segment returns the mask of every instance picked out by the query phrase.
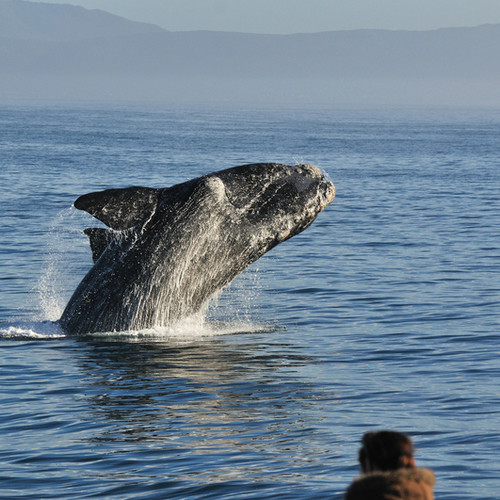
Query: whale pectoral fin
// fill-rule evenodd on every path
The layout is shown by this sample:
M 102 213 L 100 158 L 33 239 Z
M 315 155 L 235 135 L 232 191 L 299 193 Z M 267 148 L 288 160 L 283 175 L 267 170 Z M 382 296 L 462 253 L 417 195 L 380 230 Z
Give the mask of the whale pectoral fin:
M 149 218 L 156 208 L 160 193 L 159 189 L 139 187 L 131 187 L 120 189 L 111 189 L 99 192 L 95 192 L 83 195 L 76 200 L 74 205 L 77 209 L 85 211 L 101 221 L 112 229 L 121 230 L 133 227 L 144 222 Z
M 115 233 L 111 230 L 103 228 L 88 228 L 84 230 L 84 234 L 88 236 L 92 252 L 92 255 L 94 263 L 98 260 L 109 244 L 115 237 Z

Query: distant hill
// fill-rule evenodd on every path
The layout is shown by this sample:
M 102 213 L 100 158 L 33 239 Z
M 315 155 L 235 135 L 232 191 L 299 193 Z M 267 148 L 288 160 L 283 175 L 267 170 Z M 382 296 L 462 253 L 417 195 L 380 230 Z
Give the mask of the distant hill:
M 102 37 L 114 37 L 125 36 L 133 34 L 161 32 L 162 28 L 149 24 L 130 21 L 100 10 L 88 10 L 81 7 L 69 5 L 40 3 L 18 0 L 0 0 L 0 37 L 18 40 L 47 41 L 55 41 L 62 42 L 80 40 L 85 40 Z
M 19 0 L 0 0 L 0 98 L 26 98 L 107 99 L 185 101 L 300 102 L 342 104 L 429 104 L 500 105 L 499 87 L 500 77 L 500 25 L 487 25 L 471 28 L 453 28 L 428 31 L 397 31 L 375 30 L 338 31 L 312 34 L 270 35 L 199 31 L 195 32 L 168 32 L 155 25 L 135 22 L 101 11 L 66 5 L 38 3 Z

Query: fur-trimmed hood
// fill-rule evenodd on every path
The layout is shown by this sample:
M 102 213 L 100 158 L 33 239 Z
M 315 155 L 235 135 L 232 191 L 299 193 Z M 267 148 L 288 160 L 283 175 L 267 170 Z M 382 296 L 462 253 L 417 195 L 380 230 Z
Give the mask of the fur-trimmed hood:
M 404 468 L 393 471 L 381 472 L 376 472 L 365 474 L 355 479 L 348 489 L 345 496 L 345 500 L 434 500 L 433 489 L 435 482 L 434 474 L 431 470 L 423 468 Z

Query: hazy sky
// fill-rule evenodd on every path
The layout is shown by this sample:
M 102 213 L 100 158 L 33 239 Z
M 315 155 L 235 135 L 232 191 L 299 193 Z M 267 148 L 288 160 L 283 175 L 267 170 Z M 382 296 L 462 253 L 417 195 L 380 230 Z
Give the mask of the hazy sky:
M 171 31 L 204 29 L 209 30 L 263 33 L 292 33 L 367 28 L 422 30 L 458 26 L 474 26 L 487 23 L 500 23 L 500 0 L 41 0 L 46 3 L 71 4 L 93 9 L 98 8 L 133 20 L 151 22 Z

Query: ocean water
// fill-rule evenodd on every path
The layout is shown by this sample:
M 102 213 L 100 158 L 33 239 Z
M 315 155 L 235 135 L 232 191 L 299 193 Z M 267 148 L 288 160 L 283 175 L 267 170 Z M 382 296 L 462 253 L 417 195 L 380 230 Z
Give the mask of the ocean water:
M 162 499 L 167 498 L 339 498 L 357 472 L 357 451 L 362 433 L 383 427 L 408 432 L 416 443 L 418 464 L 436 471 L 436 499 L 498 499 L 500 440 L 499 338 L 500 322 L 500 110 L 324 110 L 290 109 L 262 110 L 189 107 L 42 105 L 30 103 L 0 105 L 0 497 L 21 499 L 62 498 Z M 56 323 L 70 295 L 92 264 L 87 240 L 81 231 L 93 220 L 71 206 L 77 196 L 91 191 L 134 185 L 163 187 L 223 168 L 262 161 L 315 163 L 328 173 L 337 188 L 337 198 L 305 232 L 270 251 L 213 300 L 204 316 L 170 329 L 73 338 L 65 336 Z

